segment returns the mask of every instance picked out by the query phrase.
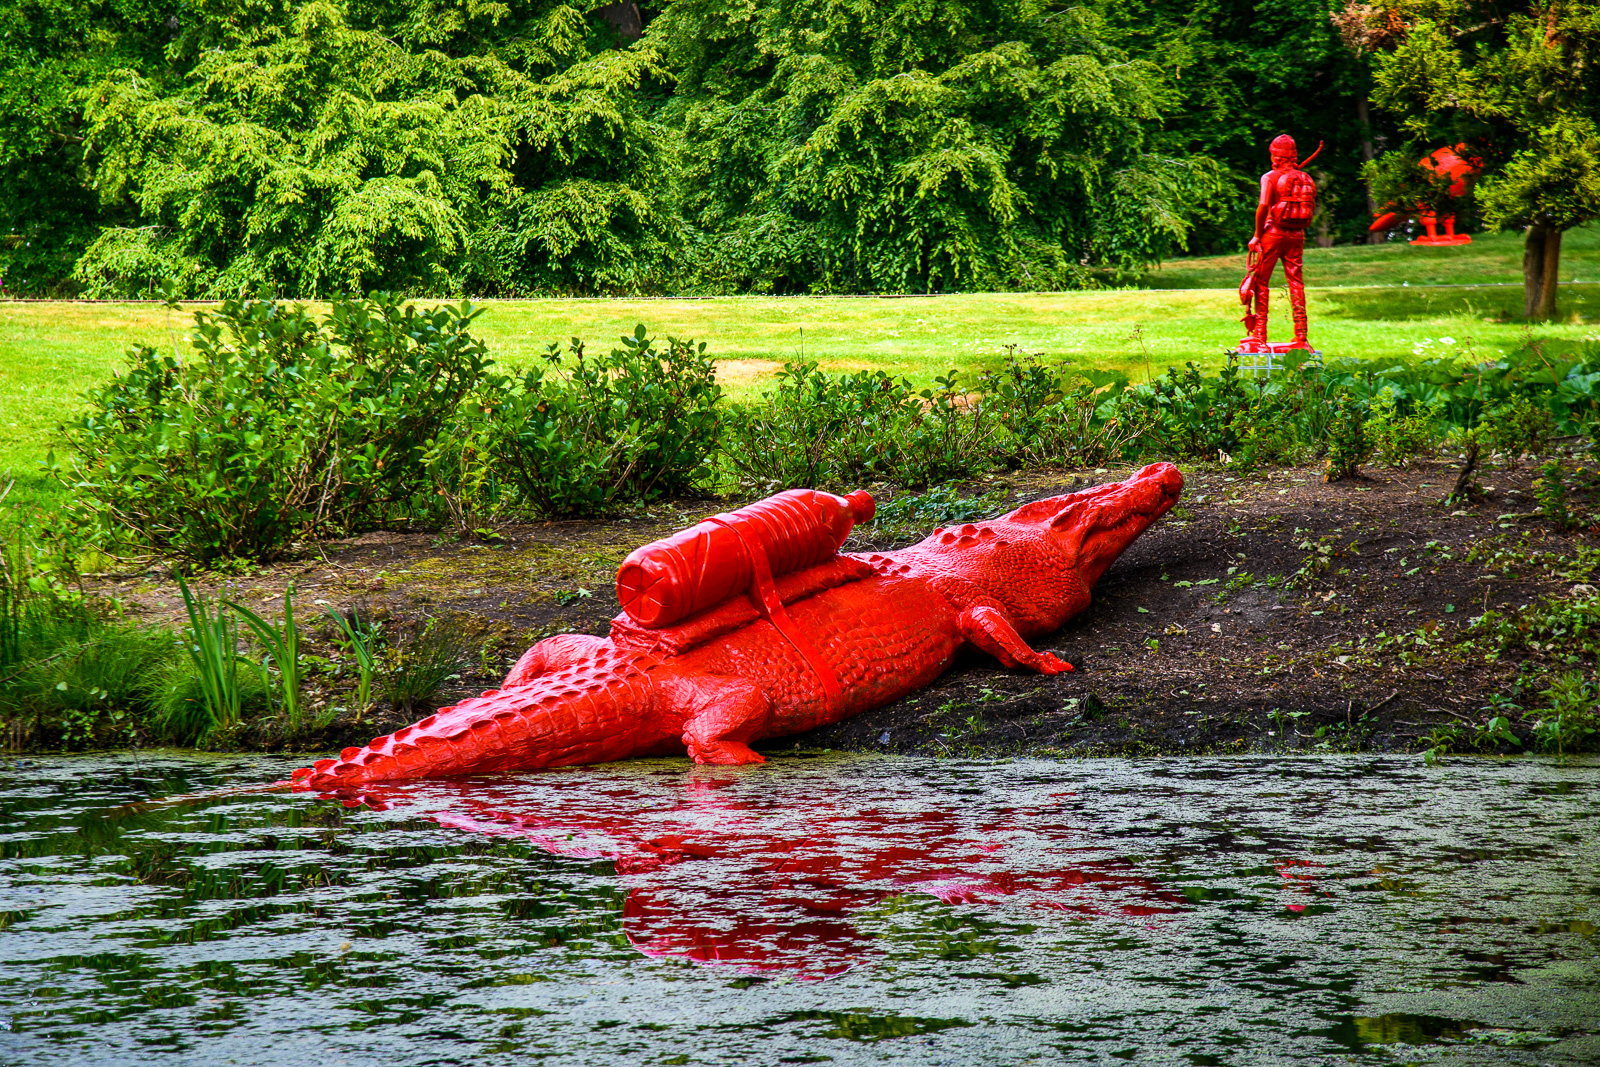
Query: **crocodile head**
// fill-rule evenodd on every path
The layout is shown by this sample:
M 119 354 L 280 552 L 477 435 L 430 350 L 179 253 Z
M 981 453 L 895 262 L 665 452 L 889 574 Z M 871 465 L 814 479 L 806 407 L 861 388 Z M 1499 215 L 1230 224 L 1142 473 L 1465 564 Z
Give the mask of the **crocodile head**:
M 1003 517 L 1003 521 L 1047 529 L 1050 537 L 1071 562 L 1086 589 L 1094 584 L 1133 541 L 1175 504 L 1185 483 L 1182 475 L 1174 465 L 1164 462 L 1148 465 L 1123 482 L 1110 483 L 1069 494 L 1032 502 Z
M 1004 605 L 1012 622 L 1023 635 L 1052 631 L 1089 606 L 1091 587 L 1142 532 L 1175 505 L 1185 480 L 1170 462 L 1147 466 L 1127 480 L 1033 502 L 995 519 L 954 529 L 938 529 L 926 540 L 895 555 L 930 575 L 945 577 L 976 588 Z

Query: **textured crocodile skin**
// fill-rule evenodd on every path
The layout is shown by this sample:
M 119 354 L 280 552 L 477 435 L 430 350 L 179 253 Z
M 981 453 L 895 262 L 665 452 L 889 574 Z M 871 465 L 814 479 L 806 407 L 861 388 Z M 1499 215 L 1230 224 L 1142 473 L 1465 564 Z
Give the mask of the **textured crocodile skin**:
M 1091 586 L 1132 541 L 1177 501 L 1184 479 L 1170 463 L 1148 465 L 1130 479 L 1031 503 L 993 520 L 940 530 L 914 546 L 894 552 L 841 556 L 770 580 L 760 596 L 754 588 L 671 626 L 651 629 L 619 614 L 608 638 L 567 634 L 541 641 L 524 655 L 500 687 L 293 774 L 295 787 L 326 790 L 385 780 L 492 773 L 688 752 L 699 763 L 737 764 L 763 762 L 752 742 L 803 732 L 893 701 L 936 680 L 964 645 L 974 645 L 1006 665 L 1054 675 L 1072 668 L 1052 654 L 1031 649 L 1026 639 L 1054 631 L 1089 605 Z

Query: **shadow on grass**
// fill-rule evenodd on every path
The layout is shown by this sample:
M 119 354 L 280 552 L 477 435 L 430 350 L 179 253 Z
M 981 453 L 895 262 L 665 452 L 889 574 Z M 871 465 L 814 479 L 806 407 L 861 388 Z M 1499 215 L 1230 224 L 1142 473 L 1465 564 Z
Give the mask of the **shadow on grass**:
M 1321 313 L 1333 318 L 1385 321 L 1406 321 L 1456 315 L 1498 322 L 1515 322 L 1522 317 L 1524 292 L 1520 286 L 1460 286 L 1439 288 L 1401 287 L 1365 289 L 1323 290 L 1313 295 Z M 1560 286 L 1557 322 L 1584 323 L 1600 321 L 1600 282 Z

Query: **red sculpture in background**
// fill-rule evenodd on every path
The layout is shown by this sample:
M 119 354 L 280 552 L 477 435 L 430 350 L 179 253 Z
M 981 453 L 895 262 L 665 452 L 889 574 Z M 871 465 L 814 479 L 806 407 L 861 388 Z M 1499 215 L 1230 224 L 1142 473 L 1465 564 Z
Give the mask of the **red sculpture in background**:
M 301 789 L 338 789 L 384 780 L 494 773 L 686 752 L 700 763 L 763 763 L 750 743 L 813 729 L 889 703 L 932 682 L 967 644 L 992 655 L 1005 665 L 1051 674 L 1072 670 L 1062 659 L 1030 649 L 1025 638 L 1053 631 L 1090 605 L 1090 587 L 1134 539 L 1176 503 L 1184 480 L 1173 465 L 1159 462 L 1124 481 L 1035 502 L 997 519 L 943 531 L 903 551 L 840 556 L 836 552 L 854 523 L 873 516 L 873 498 L 861 491 L 846 497 L 794 489 L 635 551 L 618 570 L 618 596 L 625 610 L 613 620 L 609 639 L 568 633 L 542 641 L 522 656 L 501 687 L 293 774 L 290 784 Z
M 1236 346 L 1240 353 L 1261 353 L 1310 348 L 1307 338 L 1308 325 L 1302 271 L 1304 237 L 1315 210 L 1316 183 L 1302 168 L 1294 139 L 1280 134 L 1269 146 L 1273 168 L 1263 175 L 1247 262 L 1249 272 L 1240 286 L 1240 300 L 1247 308 L 1243 321 L 1248 335 Z M 1293 342 L 1269 344 L 1267 330 L 1270 281 L 1275 265 L 1281 258 L 1290 294 L 1294 328 Z M 1322 144 L 1306 161 L 1307 165 L 1322 149 Z
M 1396 226 L 1409 214 L 1414 214 L 1425 228 L 1426 235 L 1413 239 L 1409 243 L 1417 245 L 1434 246 L 1464 245 L 1471 243 L 1471 236 L 1455 232 L 1455 217 L 1453 213 L 1437 214 L 1417 205 L 1408 211 L 1399 211 L 1391 204 L 1389 210 L 1378 216 L 1368 229 L 1373 232 L 1391 229 Z M 1465 145 L 1437 149 L 1419 162 L 1419 166 L 1453 181 L 1448 190 L 1449 197 L 1458 198 L 1466 193 L 1466 180 L 1481 170 L 1481 161 L 1469 155 Z M 1437 232 L 1442 223 L 1444 234 Z

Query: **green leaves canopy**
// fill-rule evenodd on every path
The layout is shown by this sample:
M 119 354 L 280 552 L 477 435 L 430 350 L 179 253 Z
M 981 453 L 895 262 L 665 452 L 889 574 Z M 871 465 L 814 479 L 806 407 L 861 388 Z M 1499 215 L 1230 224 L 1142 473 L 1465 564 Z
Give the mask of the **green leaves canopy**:
M 1405 31 L 1391 52 L 1377 56 L 1375 101 L 1397 116 L 1417 147 L 1468 142 L 1488 164 L 1477 198 L 1486 222 L 1501 228 L 1541 225 L 1559 232 L 1600 216 L 1600 74 L 1600 4 L 1583 0 L 1528 3 L 1475 2 L 1471 0 L 1425 0 L 1385 9 Z
M 0 0 L 0 266 L 13 290 L 225 296 L 264 289 L 301 296 L 380 288 L 415 293 L 923 290 L 1077 285 L 1167 256 L 1232 213 L 1230 184 L 1201 137 L 1169 135 L 1162 116 L 1181 107 L 1176 72 L 1157 66 L 1169 41 L 1130 34 L 1122 5 L 1069 7 L 1029 0 L 949 5 L 923 0 L 780 0 L 762 7 L 679 0 L 646 10 L 643 39 L 624 40 L 602 12 L 551 0 L 517 6 L 473 0 L 197 0 L 178 8 L 169 0 Z M 1288 21 L 1326 23 L 1304 0 L 1278 0 Z
M 547 3 L 516 13 L 496 4 L 406 6 L 310 0 L 304 4 L 200 12 L 195 26 L 179 28 L 160 61 L 105 70 L 80 96 L 93 187 L 117 223 L 103 228 L 77 265 L 77 277 L 94 292 L 148 292 L 171 280 L 183 295 L 222 295 L 260 287 L 307 294 L 387 288 L 420 291 L 580 288 L 595 277 L 625 288 L 665 245 L 659 233 L 645 233 L 624 258 L 605 252 L 627 229 L 660 229 L 659 133 L 643 118 L 634 94 L 651 69 L 648 52 L 615 52 L 606 24 L 592 26 L 576 8 Z M 606 271 L 583 268 L 603 259 Z
M 1132 266 L 1181 249 L 1196 208 L 1219 186 L 1218 170 L 1209 160 L 1161 158 L 1148 153 L 1146 130 L 1164 101 L 1160 80 L 1149 63 L 1130 60 L 1105 44 L 1103 26 L 1089 10 L 1023 2 L 948 5 L 909 0 L 886 4 L 854 0 L 728 5 L 708 0 L 683 0 L 670 6 L 648 31 L 679 80 L 666 114 L 684 132 L 683 213 L 696 228 L 707 287 L 778 291 L 1054 287 L 1082 281 L 1086 264 Z

